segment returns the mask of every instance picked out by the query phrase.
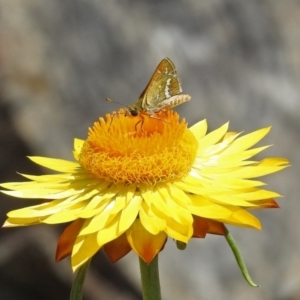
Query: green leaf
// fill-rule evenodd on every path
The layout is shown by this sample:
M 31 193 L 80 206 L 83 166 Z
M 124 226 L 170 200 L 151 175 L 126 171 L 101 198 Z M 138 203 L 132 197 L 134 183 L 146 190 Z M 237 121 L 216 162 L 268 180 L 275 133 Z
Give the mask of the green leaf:
M 248 283 L 250 285 L 254 287 L 257 287 L 260 286 L 253 282 L 252 278 L 250 276 L 246 266 L 239 249 L 232 235 L 228 230 L 226 227 L 226 233 L 225 237 L 235 257 L 239 267 L 245 279 Z

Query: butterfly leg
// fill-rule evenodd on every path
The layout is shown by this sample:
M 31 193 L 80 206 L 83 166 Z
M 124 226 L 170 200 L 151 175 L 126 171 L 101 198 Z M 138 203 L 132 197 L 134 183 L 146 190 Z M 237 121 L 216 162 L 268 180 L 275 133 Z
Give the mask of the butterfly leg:
M 117 113 L 114 112 L 112 115 L 110 123 L 108 130 L 108 132 L 109 132 L 113 121 L 115 116 L 116 116 Z
M 140 114 L 140 119 L 135 125 L 135 138 L 137 135 L 138 130 L 138 126 L 141 122 L 141 131 L 144 132 L 144 126 L 143 128 L 144 122 L 144 116 L 143 118 L 142 114 Z
M 160 118 L 155 116 L 156 115 L 150 115 L 149 117 L 154 119 L 159 120 L 166 124 L 170 124 L 170 123 Z

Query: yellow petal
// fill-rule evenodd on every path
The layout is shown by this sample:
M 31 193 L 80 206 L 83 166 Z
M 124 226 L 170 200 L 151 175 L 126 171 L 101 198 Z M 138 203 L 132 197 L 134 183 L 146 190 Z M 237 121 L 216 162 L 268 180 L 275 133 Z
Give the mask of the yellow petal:
M 188 222 L 184 223 L 180 223 L 178 222 L 172 217 L 167 216 L 164 211 L 160 210 L 158 207 L 153 205 L 152 208 L 151 206 L 153 212 L 157 217 L 165 220 L 166 222 L 166 227 L 165 232 L 172 238 L 176 240 L 181 241 L 185 243 L 187 243 L 191 237 L 193 233 L 192 222 L 188 223 Z
M 197 140 L 198 140 L 202 139 L 205 135 L 207 131 L 207 121 L 205 120 L 203 120 L 199 122 L 190 127 L 189 130 L 193 133 Z
M 226 205 L 219 205 L 204 198 L 200 196 L 196 196 L 192 195 L 191 198 L 195 206 L 191 207 L 191 209 L 195 215 L 209 219 L 211 219 L 239 226 L 252 227 L 250 228 L 260 229 L 261 225 L 258 219 L 243 209 L 238 207 Z
M 119 222 L 120 216 L 118 215 L 109 222 L 102 230 L 97 233 L 97 242 L 100 247 L 101 247 L 105 244 L 117 238 L 122 234 L 125 232 L 119 229 Z
M 272 173 L 277 172 L 287 167 L 288 161 L 284 160 L 276 159 L 266 159 L 254 165 L 250 166 L 246 166 L 233 171 L 229 172 L 229 176 L 241 178 L 250 178 L 263 176 Z
M 81 152 L 82 147 L 84 143 L 84 140 L 79 139 L 75 138 L 74 141 L 74 149 L 73 154 L 75 159 L 78 161 L 80 152 Z
M 67 182 L 73 179 L 74 179 L 74 175 L 72 175 L 72 173 L 57 174 L 45 175 L 31 175 L 19 173 L 22 176 L 37 183 L 48 183 L 49 185 L 52 183 L 63 182 Z M 84 176 L 86 177 L 86 173 Z
M 27 207 L 24 208 L 11 211 L 7 214 L 8 217 L 13 218 L 33 218 L 37 217 L 40 218 L 57 212 L 61 210 L 61 207 L 58 205 L 65 202 L 62 200 L 57 200 L 38 205 Z
M 41 223 L 41 219 L 39 218 L 8 218 L 5 222 L 3 226 L 4 227 L 18 227 L 23 226 L 36 225 Z
M 78 217 L 86 219 L 91 218 L 97 215 L 100 215 L 104 210 L 107 207 L 112 203 L 113 206 L 114 201 L 110 200 L 112 199 L 107 199 L 103 198 L 99 195 L 97 195 L 91 199 L 83 209 L 79 212 L 78 213 Z M 110 209 L 107 209 L 107 213 L 108 211 Z
M 231 135 L 225 139 L 225 138 L 220 141 L 218 140 L 216 144 L 213 144 L 207 147 L 204 151 L 200 149 L 197 153 L 198 153 L 198 157 L 200 154 L 202 158 L 206 158 L 210 160 L 215 158 L 215 156 L 220 155 L 222 155 L 225 149 L 229 147 L 231 147 L 232 142 L 240 135 L 240 133 L 236 133 Z M 200 144 L 202 144 L 202 140 L 201 139 Z
M 203 166 L 212 167 L 216 167 L 218 168 L 217 172 L 222 170 L 222 168 L 231 168 L 231 169 L 235 167 L 247 165 L 253 163 L 253 161 L 248 161 L 246 160 L 254 156 L 269 147 L 270 146 L 263 146 L 265 147 L 256 148 L 248 150 L 235 153 L 226 154 L 226 156 L 223 151 L 221 154 L 216 157 L 211 158 L 204 162 L 200 160 L 200 166 L 203 170 Z
M 111 217 L 115 217 L 115 215 L 112 215 L 111 216 L 109 208 L 108 210 L 104 209 L 103 211 L 96 215 L 92 218 L 88 219 L 85 223 L 82 229 L 80 234 L 85 235 L 86 235 L 98 232 L 104 229 L 107 223 L 111 218 Z
M 76 168 L 80 168 L 80 166 L 77 162 L 73 162 L 61 159 L 48 158 L 44 157 L 30 156 L 28 158 L 37 164 L 56 171 L 63 172 L 73 172 Z
M 266 127 L 245 135 L 237 139 L 232 143 L 228 149 L 223 152 L 224 156 L 225 155 L 229 153 L 235 153 L 240 152 L 246 149 L 248 149 L 254 145 L 258 142 L 270 131 L 271 127 Z
M 199 143 L 198 154 L 198 155 L 204 151 L 206 151 L 209 146 L 213 145 L 219 141 L 220 141 L 228 129 L 228 127 L 229 123 L 227 123 L 225 124 L 216 130 L 213 131 L 208 134 L 201 139 Z
M 83 264 L 93 256 L 100 248 L 97 241 L 97 233 L 93 233 L 95 234 L 85 235 L 83 236 L 79 235 L 76 240 L 73 248 L 71 261 L 73 270 L 74 272 Z
M 182 190 L 177 188 L 174 184 L 169 184 L 168 187 L 170 196 L 174 202 L 175 202 L 182 207 L 188 207 L 188 203 L 189 205 L 191 203 L 190 199 L 186 193 Z M 197 185 L 199 185 L 199 181 L 197 181 Z
M 55 190 L 36 189 L 32 190 L 25 190 L 7 191 L 3 191 L 1 190 L 2 193 L 15 197 L 24 198 L 38 198 L 51 199 L 54 193 L 55 194 L 56 194 L 60 192 L 60 190 Z
M 145 202 L 143 202 L 139 213 L 140 220 L 145 229 L 149 232 L 154 235 L 156 235 L 160 232 L 165 230 L 166 226 L 166 221 L 164 218 L 160 218 L 156 215 L 153 212 Z
M 152 260 L 164 246 L 167 238 L 166 234 L 163 231 L 156 235 L 153 235 L 146 230 L 141 223 L 138 218 L 127 232 L 127 238 L 132 248 L 146 263 L 150 263 Z
M 123 232 L 125 231 L 132 225 L 138 214 L 141 206 L 142 198 L 139 194 L 136 194 L 126 205 L 122 210 L 121 213 L 121 215 L 119 223 L 119 230 Z
M 78 219 L 78 213 L 82 210 L 83 205 L 85 204 L 79 203 L 75 205 L 74 205 L 67 210 L 63 210 L 53 214 L 43 220 L 43 223 L 48 224 L 57 224 L 69 222 L 74 220 Z
M 188 243 L 188 242 L 192 236 L 193 232 L 193 228 L 192 224 L 194 223 L 186 224 L 184 224 L 184 225 L 177 222 L 171 218 L 168 218 L 167 220 L 167 224 L 165 232 L 172 238 L 178 241 L 185 242 L 183 243 Z
M 186 204 L 184 207 L 180 205 L 177 204 L 173 199 L 166 186 L 162 186 L 158 188 L 158 192 L 162 200 L 161 202 L 163 202 L 166 204 L 166 208 L 165 213 L 169 212 L 168 215 L 178 222 L 184 224 L 189 224 L 193 222 L 193 220 L 192 216 L 190 212 L 186 207 Z M 159 203 L 157 206 L 159 207 Z

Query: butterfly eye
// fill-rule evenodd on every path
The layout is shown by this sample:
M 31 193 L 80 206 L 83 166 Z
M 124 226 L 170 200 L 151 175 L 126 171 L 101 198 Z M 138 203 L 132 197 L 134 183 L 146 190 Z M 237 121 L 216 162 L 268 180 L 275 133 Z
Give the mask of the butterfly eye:
M 138 116 L 139 112 L 137 110 L 133 109 L 131 111 L 130 109 L 130 114 L 133 116 Z

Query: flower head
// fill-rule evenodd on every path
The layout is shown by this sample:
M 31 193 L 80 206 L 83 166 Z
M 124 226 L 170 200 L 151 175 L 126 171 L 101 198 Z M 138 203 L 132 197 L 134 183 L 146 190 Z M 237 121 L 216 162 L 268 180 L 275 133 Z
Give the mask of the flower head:
M 74 271 L 90 258 L 102 247 L 112 261 L 116 261 L 133 249 L 145 262 L 150 262 L 163 248 L 168 236 L 180 243 L 187 244 L 192 237 L 204 237 L 208 233 L 225 235 L 224 224 L 261 229 L 260 221 L 247 210 L 278 207 L 273 198 L 281 195 L 262 188 L 264 183 L 254 178 L 276 172 L 286 167 L 289 161 L 282 158 L 268 158 L 261 161 L 248 160 L 268 146 L 251 148 L 269 132 L 270 128 L 264 128 L 240 137 L 240 133 L 228 132 L 228 123 L 207 134 L 207 121 L 202 121 L 189 128 L 184 120 L 180 120 L 177 113 L 171 110 L 159 112 L 152 116 L 141 113 L 137 116 L 126 116 L 123 111 L 99 119 L 89 131 L 88 138 L 84 141 L 75 138 L 74 155 L 76 162 L 42 157 L 29 157 L 33 162 L 58 172 L 57 174 L 36 176 L 22 175 L 31 181 L 0 184 L 6 190 L 1 191 L 14 197 L 45 199 L 47 202 L 9 212 L 4 227 L 31 225 L 43 223 L 52 224 L 71 222 L 62 234 L 59 240 L 57 254 L 58 260 L 71 254 Z

